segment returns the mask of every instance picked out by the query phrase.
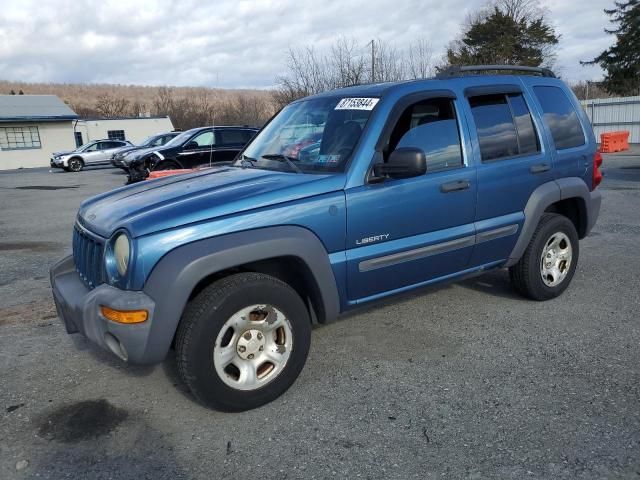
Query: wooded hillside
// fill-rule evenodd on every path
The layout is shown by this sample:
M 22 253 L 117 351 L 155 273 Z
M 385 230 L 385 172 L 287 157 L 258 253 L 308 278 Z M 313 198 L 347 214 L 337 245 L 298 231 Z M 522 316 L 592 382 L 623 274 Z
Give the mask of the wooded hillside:
M 199 87 L 159 87 L 131 85 L 83 84 L 28 83 L 0 80 L 0 94 L 20 93 L 29 94 L 50 94 L 57 95 L 82 117 L 111 117 L 149 115 L 169 115 L 176 128 L 184 129 L 213 124 L 233 124 L 261 126 L 275 111 L 271 92 L 259 90 L 234 90 Z

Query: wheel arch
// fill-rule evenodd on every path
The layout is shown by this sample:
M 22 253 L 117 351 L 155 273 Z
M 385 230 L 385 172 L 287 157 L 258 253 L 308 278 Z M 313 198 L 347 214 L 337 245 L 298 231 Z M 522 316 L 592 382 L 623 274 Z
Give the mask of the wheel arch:
M 163 164 L 172 164 L 176 166 L 180 169 L 181 169 L 185 168 L 181 162 L 176 159 L 170 158 L 165 158 L 158 160 L 156 164 L 153 166 L 152 170 L 156 170 L 157 167 Z
M 589 189 L 583 180 L 578 177 L 568 177 L 542 184 L 532 192 L 524 211 L 525 220 L 521 233 L 505 265 L 509 267 L 517 263 L 522 256 L 534 233 L 540 219 L 544 213 L 557 213 L 565 216 L 571 220 L 575 227 L 580 239 L 584 238 L 589 232 L 595 222 L 593 216 L 597 216 L 597 212 L 589 212 L 589 206 L 591 202 Z
M 156 264 L 145 283 L 144 292 L 155 300 L 157 314 L 147 347 L 154 358 L 163 359 L 172 342 L 183 312 L 189 300 L 210 283 L 229 274 L 244 271 L 251 271 L 269 274 L 286 282 L 300 294 L 310 311 L 311 318 L 321 324 L 337 318 L 340 303 L 336 282 L 329 260 L 328 253 L 317 236 L 303 227 L 282 226 L 250 230 L 197 241 L 177 248 L 168 253 Z

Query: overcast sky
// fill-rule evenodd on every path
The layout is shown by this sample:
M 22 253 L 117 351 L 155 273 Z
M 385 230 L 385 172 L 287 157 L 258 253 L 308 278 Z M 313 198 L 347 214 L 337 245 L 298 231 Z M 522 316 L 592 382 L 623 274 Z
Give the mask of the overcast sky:
M 328 47 L 340 35 L 352 37 L 365 48 L 371 38 L 379 38 L 403 49 L 412 39 L 423 37 L 430 41 L 437 56 L 441 56 L 447 43 L 459 33 L 459 27 L 469 12 L 485 4 L 482 0 L 182 0 L 97 0 L 2 0 L 0 11 L 0 79 L 34 82 L 78 82 L 247 88 L 273 86 L 285 63 L 285 54 L 288 48 L 313 44 L 318 48 Z M 561 35 L 556 70 L 567 80 L 598 79 L 603 75 L 598 67 L 581 67 L 578 61 L 592 58 L 612 43 L 614 37 L 604 34 L 603 29 L 608 23 L 603 8 L 612 6 L 613 0 L 543 0 L 557 33 Z

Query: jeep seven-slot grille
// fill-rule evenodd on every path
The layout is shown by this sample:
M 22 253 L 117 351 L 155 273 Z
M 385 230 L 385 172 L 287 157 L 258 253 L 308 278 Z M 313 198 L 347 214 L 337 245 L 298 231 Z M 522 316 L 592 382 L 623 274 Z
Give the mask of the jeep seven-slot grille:
M 82 280 L 89 289 L 92 289 L 104 282 L 103 275 L 103 254 L 104 244 L 95 237 L 91 236 L 76 224 L 74 227 L 73 238 L 73 256 L 76 269 Z

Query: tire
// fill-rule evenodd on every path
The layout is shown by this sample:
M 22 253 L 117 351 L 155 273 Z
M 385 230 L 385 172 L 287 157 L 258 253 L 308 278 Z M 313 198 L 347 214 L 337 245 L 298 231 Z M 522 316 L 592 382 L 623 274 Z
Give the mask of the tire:
M 509 269 L 510 277 L 513 286 L 520 294 L 533 300 L 542 301 L 557 297 L 564 292 L 573 278 L 579 257 L 579 239 L 574 225 L 567 217 L 557 214 L 545 213 L 541 218 L 527 248 L 519 261 Z
M 176 336 L 176 355 L 179 375 L 197 399 L 206 406 L 223 411 L 242 411 L 252 409 L 272 401 L 285 392 L 294 382 L 305 364 L 310 344 L 311 322 L 306 306 L 295 290 L 285 283 L 273 277 L 257 273 L 240 273 L 223 278 L 208 286 L 189 302 L 183 314 Z
M 68 162 L 68 164 L 67 171 L 76 172 L 80 172 L 84 167 L 84 163 L 82 159 L 78 157 L 72 157 Z
M 155 171 L 160 170 L 174 170 L 182 168 L 176 162 L 170 161 L 162 161 L 152 169 Z

